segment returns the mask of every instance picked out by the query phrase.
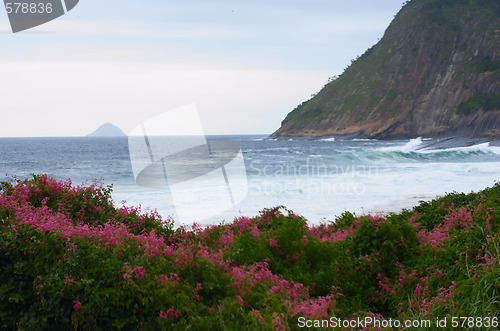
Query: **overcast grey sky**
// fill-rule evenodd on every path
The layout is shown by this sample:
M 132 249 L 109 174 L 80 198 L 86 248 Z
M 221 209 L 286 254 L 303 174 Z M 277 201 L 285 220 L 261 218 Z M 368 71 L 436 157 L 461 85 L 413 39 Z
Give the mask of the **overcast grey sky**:
M 226 134 L 271 133 L 278 128 L 282 119 L 297 105 L 322 88 L 329 77 L 341 73 L 351 60 L 376 43 L 403 4 L 402 0 L 304 1 L 285 0 L 249 1 L 109 0 L 80 0 L 79 4 L 67 14 L 55 20 L 25 32 L 12 34 L 5 9 L 0 9 L 0 107 L 2 118 L 0 136 L 75 136 L 88 134 L 104 122 L 112 122 L 128 133 L 144 120 L 168 110 L 188 104 L 196 103 L 206 134 Z

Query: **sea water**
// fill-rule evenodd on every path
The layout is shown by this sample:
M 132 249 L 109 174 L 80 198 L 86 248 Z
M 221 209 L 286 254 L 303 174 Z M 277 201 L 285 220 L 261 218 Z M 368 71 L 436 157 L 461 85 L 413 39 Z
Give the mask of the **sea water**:
M 384 141 L 360 139 L 271 139 L 263 135 L 246 135 L 242 136 L 208 136 L 208 141 L 227 140 L 235 142 L 241 147 L 246 170 L 248 192 L 243 200 L 235 206 L 213 217 L 187 220 L 181 223 L 196 222 L 203 225 L 227 222 L 241 215 L 254 216 L 262 209 L 281 205 L 307 218 L 311 224 L 332 220 L 346 210 L 356 214 L 396 212 L 404 208 L 410 208 L 422 200 L 429 200 L 450 192 L 465 192 L 476 191 L 495 184 L 500 178 L 500 149 L 498 142 L 480 141 L 468 141 L 457 139 L 429 139 L 423 138 Z M 167 190 L 160 188 L 146 188 L 136 185 L 131 165 L 127 137 L 104 138 L 96 137 L 55 138 L 0 138 L 0 180 L 9 180 L 14 174 L 18 179 L 29 178 L 31 173 L 48 175 L 60 180 L 71 179 L 74 184 L 89 183 L 96 179 L 113 186 L 112 196 L 116 204 L 141 205 L 143 210 L 156 209 L 164 217 L 176 217 L 175 206 Z M 200 204 L 187 192 L 180 197 L 195 208 Z

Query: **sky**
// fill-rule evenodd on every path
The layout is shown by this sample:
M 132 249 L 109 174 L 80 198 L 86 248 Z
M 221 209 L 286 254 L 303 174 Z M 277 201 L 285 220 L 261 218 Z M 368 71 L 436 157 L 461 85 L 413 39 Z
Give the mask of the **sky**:
M 323 87 L 329 77 L 340 74 L 354 58 L 376 43 L 402 5 L 403 0 L 323 0 L 196 1 L 192 0 L 80 0 L 79 4 L 64 16 L 32 29 L 13 34 L 5 10 L 0 9 L 0 137 L 82 136 L 92 132 L 103 123 L 110 122 L 118 126 L 127 134 L 147 119 L 181 106 L 196 104 L 205 134 L 272 134 L 288 113 Z

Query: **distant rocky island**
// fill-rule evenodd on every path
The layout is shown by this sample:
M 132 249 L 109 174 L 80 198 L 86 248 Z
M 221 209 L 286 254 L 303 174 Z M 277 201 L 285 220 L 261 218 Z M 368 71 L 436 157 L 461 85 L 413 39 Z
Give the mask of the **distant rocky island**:
M 98 128 L 93 132 L 87 135 L 87 137 L 125 137 L 126 135 L 122 130 L 115 125 L 114 125 L 110 123 L 105 123 Z
M 275 137 L 286 136 L 348 136 L 383 139 L 409 138 L 421 136 L 430 137 L 457 136 L 500 138 L 500 2 L 496 0 L 408 0 L 386 30 L 382 39 L 358 58 L 338 77 L 333 77 L 315 96 L 296 107 L 282 122 L 281 127 L 271 135 Z

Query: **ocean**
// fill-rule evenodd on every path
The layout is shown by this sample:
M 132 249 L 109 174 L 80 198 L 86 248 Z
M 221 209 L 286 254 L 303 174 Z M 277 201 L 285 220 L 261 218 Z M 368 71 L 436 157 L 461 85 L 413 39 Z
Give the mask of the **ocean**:
M 333 220 L 346 210 L 356 214 L 397 212 L 404 208 L 411 208 L 422 200 L 427 201 L 450 192 L 465 192 L 476 191 L 495 184 L 500 178 L 500 144 L 496 141 L 458 139 L 454 138 L 444 139 L 416 138 L 407 140 L 325 139 L 271 139 L 263 135 L 207 136 L 208 142 L 229 141 L 239 145 L 244 166 L 243 173 L 246 178 L 243 186 L 240 175 L 237 189 L 240 193 L 230 206 L 209 211 L 206 206 L 221 205 L 215 181 L 216 177 L 206 177 L 204 191 L 197 190 L 197 184 L 170 186 L 176 180 L 166 174 L 166 186 L 150 188 L 137 185 L 134 177 L 128 139 L 121 137 L 0 138 L 0 181 L 11 180 L 13 175 L 20 179 L 27 178 L 32 174 L 46 174 L 61 181 L 70 178 L 75 185 L 100 180 L 106 185 L 113 184 L 112 197 L 116 204 L 141 206 L 142 210 L 155 209 L 165 218 L 173 217 L 177 225 L 195 222 L 201 225 L 229 222 L 240 216 L 254 216 L 264 208 L 282 206 L 306 217 L 311 224 Z M 225 182 L 234 190 L 231 171 L 228 165 L 223 173 Z M 197 216 L 178 218 L 181 204 Z M 182 167 L 187 169 L 192 165 L 186 164 Z

